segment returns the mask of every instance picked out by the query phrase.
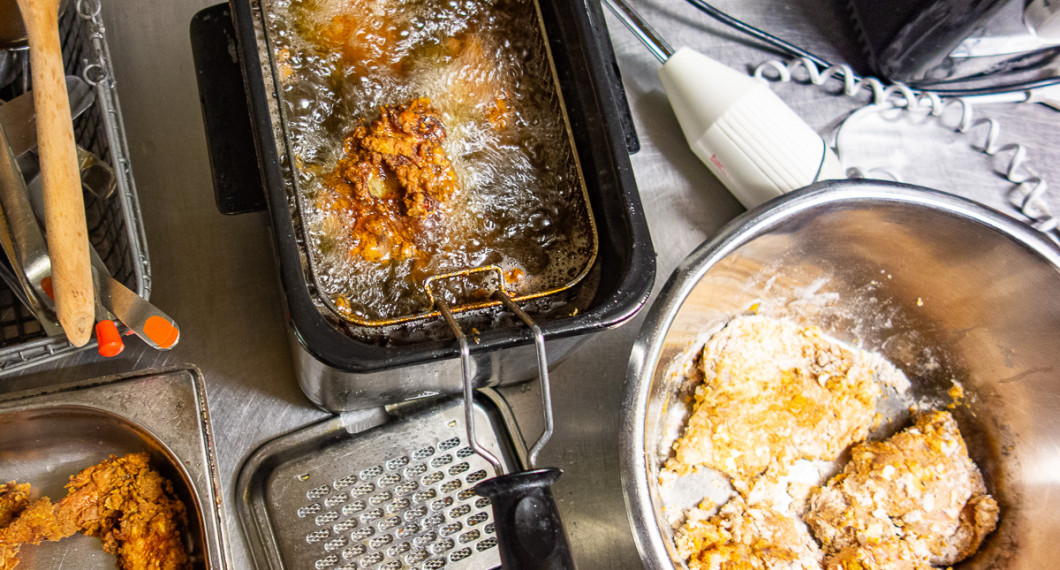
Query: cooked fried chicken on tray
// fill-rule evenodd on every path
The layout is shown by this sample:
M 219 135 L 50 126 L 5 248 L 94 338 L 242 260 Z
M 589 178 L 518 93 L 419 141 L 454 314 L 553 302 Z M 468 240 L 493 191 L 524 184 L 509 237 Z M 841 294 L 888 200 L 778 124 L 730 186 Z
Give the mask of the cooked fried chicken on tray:
M 47 497 L 28 502 L 29 485 L 10 483 L 0 486 L 0 570 L 10 570 L 18 564 L 18 555 L 21 545 L 61 540 L 78 532 L 102 539 L 104 551 L 116 555 L 119 569 L 128 570 L 181 570 L 191 567 L 181 533 L 186 522 L 186 510 L 182 502 L 176 498 L 171 483 L 150 467 L 148 453 L 136 453 L 120 457 L 114 456 L 73 476 L 67 486 L 67 496 L 53 504 Z
M 29 502 L 30 484 L 18 484 L 12 481 L 6 484 L 0 484 L 0 529 L 4 528 L 23 511 Z M 0 535 L 0 570 L 6 570 L 14 566 L 6 561 L 17 556 L 20 546 L 16 544 L 6 544 Z
M 0 528 L 4 527 L 14 519 L 25 507 L 28 502 L 28 498 L 30 490 L 30 484 L 18 484 L 14 482 L 10 482 L 6 484 L 0 484 Z

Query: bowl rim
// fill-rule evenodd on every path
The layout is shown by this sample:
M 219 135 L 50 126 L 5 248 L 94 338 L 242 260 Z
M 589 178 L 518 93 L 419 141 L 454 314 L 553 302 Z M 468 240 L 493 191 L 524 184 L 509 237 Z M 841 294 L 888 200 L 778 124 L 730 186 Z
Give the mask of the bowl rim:
M 861 202 L 911 205 L 957 216 L 999 232 L 1027 248 L 1060 271 L 1060 247 L 1041 232 L 1013 218 L 974 201 L 947 192 L 896 182 L 860 179 L 821 182 L 773 199 L 735 218 L 697 248 L 680 263 L 663 286 L 648 311 L 632 348 L 622 406 L 622 428 L 619 436 L 620 472 L 626 509 L 636 544 L 646 568 L 674 569 L 668 543 L 657 529 L 654 504 L 648 491 L 650 471 L 645 453 L 645 429 L 643 419 L 647 412 L 651 384 L 662 348 L 662 343 L 685 300 L 707 272 L 739 247 L 767 233 L 782 223 L 807 211 L 829 205 Z

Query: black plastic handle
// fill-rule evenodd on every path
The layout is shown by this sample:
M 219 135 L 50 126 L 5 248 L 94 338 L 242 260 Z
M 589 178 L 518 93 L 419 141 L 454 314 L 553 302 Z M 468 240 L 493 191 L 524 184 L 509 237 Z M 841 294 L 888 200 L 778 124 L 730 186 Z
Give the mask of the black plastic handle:
M 222 214 L 231 215 L 265 210 L 266 202 L 254 141 L 244 83 L 239 61 L 235 55 L 238 51 L 228 2 L 203 9 L 193 17 L 190 27 L 192 50 L 206 134 L 207 146 L 214 183 L 215 196 L 218 209 Z
M 491 500 L 503 568 L 507 570 L 553 569 L 573 569 L 574 565 L 567 536 L 563 527 L 552 491 L 552 485 L 563 473 L 554 467 L 499 476 L 478 484 L 474 489 L 476 493 Z

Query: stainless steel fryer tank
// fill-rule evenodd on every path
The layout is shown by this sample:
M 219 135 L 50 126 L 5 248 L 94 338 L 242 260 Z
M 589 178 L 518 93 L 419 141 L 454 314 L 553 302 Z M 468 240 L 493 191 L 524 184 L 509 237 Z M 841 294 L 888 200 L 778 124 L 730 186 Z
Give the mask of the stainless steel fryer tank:
M 914 395 L 943 402 L 954 378 L 963 383 L 966 403 L 953 411 L 972 455 L 1001 508 L 999 525 L 974 556 L 960 563 L 957 568 L 1043 568 L 1055 566 L 1060 550 L 1055 538 L 1060 532 L 1060 454 L 1060 250 L 1036 231 L 991 210 L 955 196 L 899 184 L 865 181 L 826 182 L 775 200 L 734 220 L 719 236 L 700 247 L 676 271 L 653 306 L 632 353 L 624 405 L 620 455 L 627 508 L 641 553 L 648 568 L 684 568 L 673 549 L 673 531 L 665 519 L 659 491 L 659 472 L 674 435 L 664 435 L 667 409 L 687 405 L 677 399 L 680 376 L 675 367 L 684 355 L 703 345 L 704 335 L 755 306 L 758 313 L 818 326 L 834 338 L 881 353 L 910 377 Z
M 291 168 L 282 152 L 283 127 L 278 121 L 280 102 L 264 48 L 261 6 L 255 0 L 231 0 L 231 12 L 240 60 L 235 77 L 248 102 L 250 136 L 269 211 L 287 309 L 291 345 L 301 388 L 316 405 L 332 411 L 350 411 L 431 395 L 461 391 L 457 346 L 442 318 L 415 324 L 380 340 L 366 342 L 323 311 L 310 277 L 290 182 Z M 616 326 L 632 317 L 645 303 L 654 279 L 654 253 L 627 155 L 638 147 L 599 5 L 589 1 L 557 2 L 546 0 L 536 3 L 547 40 L 598 237 L 599 250 L 585 277 L 565 293 L 577 303 L 575 312 L 536 312 L 533 300 L 522 307 L 534 315 L 549 343 L 549 360 L 553 364 L 577 342 L 574 336 Z M 488 309 L 461 313 L 461 323 L 476 332 L 472 349 L 476 365 L 476 386 L 508 384 L 532 378 L 535 371 L 531 332 L 517 319 L 503 311 Z M 212 97 L 202 96 L 212 157 L 221 138 L 232 136 L 221 126 L 211 130 L 211 110 Z M 230 59 L 196 55 L 201 94 L 207 72 L 202 67 Z M 217 190 L 223 185 L 217 168 L 225 162 L 212 159 Z M 218 48 L 228 50 L 228 43 L 222 39 Z

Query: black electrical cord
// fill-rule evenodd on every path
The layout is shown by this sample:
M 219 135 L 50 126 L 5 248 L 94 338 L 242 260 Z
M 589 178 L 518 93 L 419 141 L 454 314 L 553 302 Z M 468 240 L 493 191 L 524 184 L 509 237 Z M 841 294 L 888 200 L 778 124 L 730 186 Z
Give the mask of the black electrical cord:
M 789 55 L 796 57 L 805 57 L 821 67 L 829 67 L 833 64 L 820 57 L 795 45 L 737 19 L 701 0 L 687 0 L 692 6 L 722 23 L 734 29 L 761 41 Z
M 832 67 L 831 63 L 813 53 L 735 18 L 716 8 L 703 0 L 686 0 L 693 7 L 723 24 L 765 43 L 791 56 L 805 58 L 822 68 Z M 1027 91 L 1036 88 L 1060 85 L 1060 76 L 986 87 L 972 88 L 931 89 L 919 88 L 915 83 L 909 86 L 944 97 L 961 97 L 987 95 Z M 860 80 L 860 76 L 854 73 L 854 78 Z

